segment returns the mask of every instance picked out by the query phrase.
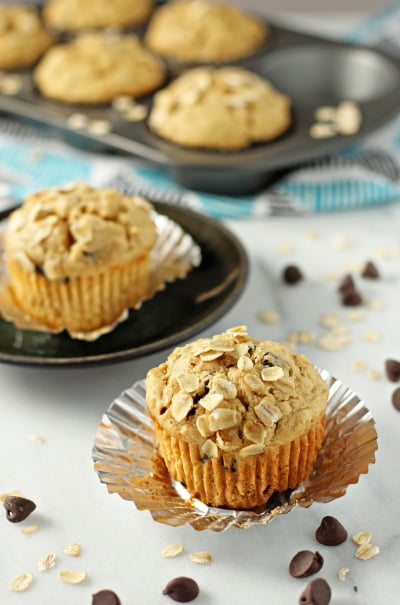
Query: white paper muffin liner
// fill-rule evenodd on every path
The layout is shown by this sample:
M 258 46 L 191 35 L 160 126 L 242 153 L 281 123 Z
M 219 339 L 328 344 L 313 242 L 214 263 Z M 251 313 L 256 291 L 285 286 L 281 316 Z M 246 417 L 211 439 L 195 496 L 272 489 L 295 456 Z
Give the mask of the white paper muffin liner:
M 103 417 L 96 434 L 92 453 L 95 469 L 102 483 L 106 485 L 109 493 L 117 493 L 123 498 L 134 502 L 137 509 L 149 511 L 155 521 L 174 526 L 189 524 L 197 530 L 211 529 L 218 532 L 232 526 L 246 528 L 254 524 L 267 524 L 276 516 L 288 513 L 296 506 L 309 507 L 315 502 L 328 502 L 344 495 L 349 485 L 358 482 L 360 475 L 368 472 L 369 465 L 375 462 L 375 452 L 377 448 L 377 435 L 373 418 L 363 402 L 354 392 L 339 380 L 330 376 L 326 370 L 319 370 L 329 389 L 325 437 L 310 477 L 293 491 L 274 495 L 265 506 L 250 510 L 232 510 L 210 507 L 191 496 L 182 484 L 171 480 L 164 464 L 158 453 L 152 423 L 147 413 L 145 401 L 145 380 L 137 382 L 115 399 Z

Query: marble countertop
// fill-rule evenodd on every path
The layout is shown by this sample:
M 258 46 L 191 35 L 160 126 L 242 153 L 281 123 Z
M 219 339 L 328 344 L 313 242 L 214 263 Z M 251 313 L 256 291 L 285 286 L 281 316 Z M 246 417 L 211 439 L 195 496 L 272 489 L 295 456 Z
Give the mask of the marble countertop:
M 231 310 L 202 335 L 210 335 L 239 324 L 247 324 L 249 333 L 260 338 L 282 340 L 298 330 L 315 335 L 314 341 L 296 348 L 351 387 L 363 400 L 375 419 L 379 446 L 375 464 L 339 500 L 295 510 L 265 526 L 254 526 L 245 530 L 232 528 L 224 532 L 196 531 L 190 526 L 173 527 L 155 522 L 147 511 L 137 511 L 134 504 L 109 493 L 94 472 L 91 454 L 94 437 L 103 413 L 118 394 L 145 375 L 148 369 L 164 360 L 169 350 L 140 359 L 98 367 L 46 368 L 0 364 L 0 493 L 17 490 L 37 503 L 37 509 L 22 524 L 11 524 L 0 513 L 0 603 L 6 605 L 90 605 L 92 593 L 109 588 L 119 595 L 122 605 L 160 605 L 172 602 L 161 592 L 168 581 L 177 576 L 190 576 L 197 581 L 201 590 L 195 605 L 237 605 L 261 603 L 295 605 L 308 580 L 291 578 L 288 571 L 289 560 L 300 550 L 317 550 L 324 556 L 324 566 L 317 576 L 326 578 L 332 589 L 332 605 L 395 603 L 400 591 L 400 578 L 394 567 L 400 557 L 400 533 L 397 525 L 399 501 L 400 414 L 391 403 L 391 395 L 398 385 L 388 380 L 384 368 L 386 358 L 400 358 L 399 304 L 400 294 L 400 204 L 394 204 L 362 211 L 295 217 L 278 217 L 241 221 L 225 221 L 246 247 L 250 263 L 249 279 L 243 294 Z M 350 538 L 340 546 L 328 547 L 317 544 L 314 535 L 323 515 L 336 516 L 346 528 Z M 358 318 L 339 302 L 337 287 L 340 277 L 351 271 L 367 304 L 359 308 Z M 345 328 L 350 342 L 333 352 L 317 344 L 327 330 L 320 322 L 325 313 L 335 314 Z M 360 531 L 370 531 L 381 552 L 371 560 L 357 560 L 351 536 Z M 283 266 L 296 263 L 306 278 L 294 286 L 284 284 L 281 277 Z M 56 574 L 62 569 L 85 570 L 87 580 L 79 585 L 64 584 Z M 35 577 L 25 593 L 12 593 L 7 586 L 12 578 L 26 572 Z M 360 277 L 360 265 L 371 259 L 379 269 L 380 279 L 370 281 Z M 170 560 L 160 557 L 161 549 L 175 542 L 185 547 L 183 554 Z M 56 566 L 43 573 L 37 569 L 38 559 L 51 553 L 57 554 Z M 190 552 L 207 551 L 213 556 L 210 565 L 194 564 L 189 558 Z M 80 543 L 81 557 L 72 558 L 62 552 L 67 543 Z M 279 319 L 274 324 L 260 321 L 259 311 L 276 311 Z M 21 534 L 21 527 L 37 524 L 35 534 Z M 345 582 L 337 578 L 341 567 L 350 568 Z

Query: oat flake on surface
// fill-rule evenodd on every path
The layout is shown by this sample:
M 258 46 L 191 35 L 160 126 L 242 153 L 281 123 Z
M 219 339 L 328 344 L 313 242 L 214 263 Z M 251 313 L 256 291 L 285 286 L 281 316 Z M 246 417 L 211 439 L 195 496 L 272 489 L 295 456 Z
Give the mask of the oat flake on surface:
M 361 545 L 366 543 L 370 543 L 372 538 L 372 534 L 369 532 L 361 531 L 352 536 L 352 541 L 358 545 Z
M 15 577 L 10 581 L 9 585 L 9 589 L 13 592 L 22 592 L 26 590 L 30 585 L 33 579 L 33 575 L 30 573 L 24 573 Z
M 355 553 L 355 557 L 362 560 L 368 560 L 378 555 L 380 551 L 380 548 L 376 545 L 371 544 L 367 542 L 361 544 Z
M 195 552 L 190 554 L 189 556 L 191 561 L 198 564 L 208 564 L 212 561 L 212 557 L 210 553 L 207 551 L 198 551 L 200 552 Z
M 87 575 L 86 571 L 76 570 L 60 570 L 58 573 L 59 578 L 65 582 L 71 584 L 78 584 L 82 582 L 86 579 Z
M 161 556 L 164 558 L 172 558 L 177 556 L 183 552 L 184 548 L 182 544 L 171 544 L 164 547 L 161 552 Z
M 38 527 L 36 524 L 34 524 L 20 529 L 21 534 L 23 534 L 27 535 L 32 534 L 36 532 Z
M 39 571 L 43 572 L 48 570 L 54 567 L 57 559 L 57 555 L 53 553 L 50 553 L 40 558 L 37 563 L 37 568 L 38 566 Z
M 64 553 L 68 555 L 73 557 L 77 557 L 80 556 L 81 550 L 81 548 L 79 544 L 75 543 L 68 543 L 64 548 Z

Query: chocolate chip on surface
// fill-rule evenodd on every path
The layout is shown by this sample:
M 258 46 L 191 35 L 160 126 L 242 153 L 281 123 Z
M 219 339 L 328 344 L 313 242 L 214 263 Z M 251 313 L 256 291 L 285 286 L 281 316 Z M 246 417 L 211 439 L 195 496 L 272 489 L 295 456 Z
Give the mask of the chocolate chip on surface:
M 17 496 L 7 496 L 4 501 L 4 507 L 6 510 L 6 514 L 7 518 L 10 522 L 17 523 L 22 521 L 28 517 L 35 509 L 36 505 L 33 501 L 26 498 L 21 497 Z
M 355 289 L 350 289 L 350 288 L 342 292 L 342 304 L 345 306 L 357 306 L 361 304 L 362 302 L 362 298 L 358 291 Z
M 306 550 L 298 552 L 292 559 L 289 565 L 289 572 L 293 577 L 300 578 L 307 577 L 318 572 L 322 568 L 323 564 L 323 558 L 318 551 L 314 552 Z
M 121 605 L 120 599 L 112 590 L 104 589 L 92 595 L 92 605 Z
M 199 592 L 199 588 L 196 582 L 192 579 L 184 576 L 175 578 L 169 582 L 163 590 L 163 594 L 167 595 L 175 601 L 180 602 L 188 602 L 194 600 L 198 596 Z
M 330 601 L 331 597 L 331 590 L 329 585 L 324 578 L 316 578 L 308 583 L 305 589 L 300 596 L 299 601 L 299 605 L 328 605 Z
M 342 543 L 346 540 L 348 535 L 346 530 L 340 522 L 335 518 L 331 516 L 325 516 L 322 520 L 320 525 L 317 529 L 315 535 L 318 542 L 324 545 L 329 546 L 333 546 L 338 545 Z
M 283 271 L 283 280 L 288 284 L 294 284 L 302 280 L 304 277 L 301 271 L 297 266 L 293 265 L 288 265 Z
M 396 410 L 400 411 L 400 388 L 397 388 L 392 394 L 392 403 Z
M 362 277 L 370 279 L 379 279 L 380 275 L 378 270 L 374 263 L 371 261 L 367 261 L 361 273 Z
M 387 361 L 386 359 L 385 366 L 386 374 L 389 380 L 393 382 L 396 382 L 400 380 L 400 362 L 396 360 L 392 359 L 388 359 Z
M 342 278 L 338 288 L 341 293 L 343 293 L 349 290 L 355 290 L 355 284 L 353 279 L 349 273 Z

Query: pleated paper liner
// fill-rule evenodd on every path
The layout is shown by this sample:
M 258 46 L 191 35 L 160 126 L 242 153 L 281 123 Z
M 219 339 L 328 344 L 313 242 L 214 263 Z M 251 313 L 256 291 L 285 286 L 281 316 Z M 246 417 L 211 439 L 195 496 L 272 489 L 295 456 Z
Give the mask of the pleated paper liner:
M 164 215 L 154 212 L 153 217 L 156 223 L 158 235 L 151 257 L 150 281 L 147 293 L 135 307 L 137 310 L 145 300 L 149 300 L 159 291 L 163 290 L 167 284 L 179 279 L 184 279 L 191 270 L 201 263 L 201 250 L 190 235 L 183 230 L 179 225 Z M 61 332 L 36 321 L 19 308 L 14 296 L 12 285 L 8 280 L 4 254 L 0 241 L 0 313 L 4 319 L 13 322 L 16 327 L 21 329 L 43 331 L 50 333 Z M 102 335 L 111 331 L 128 316 L 128 308 L 121 313 L 117 321 L 112 324 L 103 326 L 98 329 L 85 332 L 78 332 L 68 331 L 72 338 L 89 341 L 95 340 Z
M 191 496 L 182 484 L 171 480 L 164 464 L 157 452 L 155 437 L 151 421 L 146 412 L 145 397 L 145 380 L 137 382 L 115 399 L 101 421 L 95 439 L 92 453 L 95 469 L 102 483 L 106 485 L 109 493 L 116 493 L 126 500 L 132 501 L 138 510 L 148 510 L 155 521 L 174 526 L 189 524 L 197 530 L 210 529 L 216 531 L 224 530 L 231 526 L 246 528 L 254 524 L 266 524 L 279 515 L 288 513 L 295 507 L 309 507 L 315 502 L 329 502 L 345 494 L 348 486 L 357 483 L 361 475 L 367 473 L 369 465 L 375 462 L 375 452 L 377 448 L 377 435 L 372 415 L 360 398 L 348 387 L 324 370 L 319 371 L 329 388 L 326 434 L 310 478 L 293 491 L 277 493 L 262 507 L 250 510 L 232 510 L 210 507 Z

